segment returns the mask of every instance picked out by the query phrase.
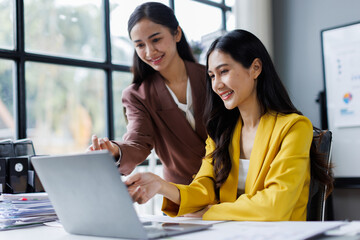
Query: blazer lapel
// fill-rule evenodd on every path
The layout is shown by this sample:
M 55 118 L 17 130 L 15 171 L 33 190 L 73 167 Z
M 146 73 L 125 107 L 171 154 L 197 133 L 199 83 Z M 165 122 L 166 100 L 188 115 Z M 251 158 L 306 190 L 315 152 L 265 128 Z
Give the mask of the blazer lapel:
M 157 98 L 157 102 L 156 106 L 158 106 L 156 110 L 159 111 L 174 110 L 172 109 L 178 108 L 176 104 L 173 100 L 167 88 L 166 89 L 165 81 L 162 76 L 158 73 L 153 74 L 152 82 L 153 80 L 154 91 L 156 92 Z
M 257 131 L 252 151 L 250 158 L 250 163 L 245 185 L 245 193 L 251 193 L 255 188 L 257 179 L 262 168 L 268 149 L 270 141 L 276 120 L 276 116 L 272 113 L 266 113 L 261 119 Z M 240 117 L 234 130 L 229 148 L 232 166 L 231 170 L 227 179 L 224 183 L 220 190 L 220 202 L 232 202 L 236 200 L 237 189 L 239 169 L 240 153 L 240 140 L 242 124 Z
M 205 71 L 203 72 L 194 69 L 194 63 L 189 62 L 185 61 L 185 65 L 190 81 L 191 88 L 192 94 L 193 105 L 196 131 L 202 139 L 206 139 L 207 134 L 203 117 L 204 111 L 205 100 L 206 88 L 206 83 L 204 80 L 206 75 Z
M 155 91 L 157 95 L 157 104 L 158 108 L 156 110 L 157 114 L 163 121 L 170 131 L 191 150 L 195 153 L 202 156 L 198 150 L 197 146 L 204 145 L 204 140 L 197 135 L 193 130 L 191 126 L 186 119 L 184 113 L 180 110 L 170 94 L 168 90 L 165 85 L 164 79 L 157 73 L 152 80 L 154 81 L 153 86 L 155 87 Z M 188 137 L 192 135 L 195 137 Z
M 253 147 L 252 152 L 250 157 L 250 161 L 248 173 L 246 180 L 245 187 L 245 193 L 251 193 L 255 188 L 257 179 L 262 168 L 269 148 L 269 145 L 273 130 L 276 122 L 276 118 L 275 113 L 266 113 L 261 119 L 257 130 Z

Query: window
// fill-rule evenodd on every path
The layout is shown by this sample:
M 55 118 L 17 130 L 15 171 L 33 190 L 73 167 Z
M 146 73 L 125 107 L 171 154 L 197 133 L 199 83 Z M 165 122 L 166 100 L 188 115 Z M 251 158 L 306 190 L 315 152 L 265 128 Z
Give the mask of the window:
M 131 84 L 132 76 L 133 75 L 127 72 L 113 72 L 113 96 L 114 102 L 113 106 L 114 112 L 114 126 L 115 124 L 114 132 L 115 140 L 121 140 L 123 135 L 126 131 L 126 121 L 123 108 L 121 96 L 122 96 L 122 92 L 125 88 Z
M 190 0 L 175 1 L 175 13 L 180 24 L 189 42 L 194 41 L 202 42 L 200 41 L 205 35 L 213 33 L 218 31 L 222 29 L 222 13 L 221 9 L 210 5 L 205 5 L 201 3 Z M 199 12 L 207 12 L 203 16 L 199 16 Z
M 0 59 L 0 134 L 1 138 L 6 139 L 11 138 L 12 140 L 15 136 L 15 131 L 14 108 L 13 91 L 14 65 L 13 61 L 9 60 Z
M 89 144 L 92 134 L 96 134 L 100 136 L 106 136 L 106 117 L 105 78 L 105 74 L 103 70 L 78 67 L 73 67 L 51 64 L 28 62 L 25 64 L 26 70 L 26 83 L 27 137 L 31 138 L 36 148 L 36 154 L 42 154 L 72 152 L 84 152 Z
M 105 41 L 103 25 L 104 14 L 101 0 L 74 1 L 64 0 L 28 0 L 24 2 L 25 26 L 25 51 L 29 52 L 76 58 L 93 60 L 98 61 L 105 61 Z
M 0 139 L 10 138 L 14 139 L 31 138 L 37 154 L 58 154 L 83 152 L 90 143 L 92 133 L 102 137 L 107 136 L 111 139 L 121 139 L 126 130 L 126 122 L 121 101 L 121 93 L 131 82 L 130 68 L 134 49 L 127 32 L 127 21 L 134 8 L 145 1 L 141 0 L 126 1 L 122 0 L 88 0 L 84 1 L 62 0 L 0 0 Z M 158 0 L 174 9 L 176 15 L 189 41 L 195 48 L 197 44 L 201 45 L 208 34 L 226 30 L 227 16 L 231 9 L 223 0 Z M 194 15 L 203 12 L 204 16 Z M 201 21 L 194 21 L 195 17 Z
M 223 20 L 226 18 L 226 13 L 230 8 L 221 3 L 223 0 L 211 1 L 207 4 L 204 4 L 204 1 L 181 0 L 179 1 L 175 1 L 175 13 L 188 41 L 192 47 L 194 55 L 200 63 L 205 64 L 206 51 L 215 38 L 221 35 L 227 30 L 226 24 L 227 22 Z M 199 13 L 204 13 L 206 14 L 199 15 Z
M 14 22 L 14 14 L 13 16 L 14 10 L 14 4 L 13 6 L 14 1 L 6 0 L 0 0 L 0 48 L 10 49 L 14 49 L 14 28 L 13 30 Z

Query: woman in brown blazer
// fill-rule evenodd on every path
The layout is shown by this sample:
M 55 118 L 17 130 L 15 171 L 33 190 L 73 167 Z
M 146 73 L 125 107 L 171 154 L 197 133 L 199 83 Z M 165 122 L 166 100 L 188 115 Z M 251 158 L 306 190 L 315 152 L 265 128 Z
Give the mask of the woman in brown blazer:
M 207 136 L 203 120 L 203 110 L 205 103 L 205 80 L 206 74 L 204 66 L 196 63 L 186 39 L 172 10 L 168 7 L 160 3 L 148 2 L 137 7 L 129 18 L 128 25 L 129 35 L 134 44 L 135 50 L 132 69 L 133 75 L 133 83 L 123 91 L 122 101 L 124 106 L 128 122 L 127 131 L 121 142 L 110 141 L 106 138 L 101 139 L 94 136 L 89 150 L 97 150 L 106 149 L 110 151 L 118 162 L 120 172 L 126 175 L 130 174 L 137 165 L 143 162 L 154 148 L 163 165 L 164 178 L 168 181 L 183 184 L 189 184 L 199 169 L 205 152 L 205 141 Z

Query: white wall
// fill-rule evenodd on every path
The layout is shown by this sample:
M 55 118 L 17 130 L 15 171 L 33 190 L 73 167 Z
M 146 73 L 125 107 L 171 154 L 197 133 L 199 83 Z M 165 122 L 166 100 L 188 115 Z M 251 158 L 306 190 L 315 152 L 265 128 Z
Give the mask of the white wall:
M 267 49 L 270 55 L 273 56 L 273 46 L 272 13 L 272 0 L 236 0 L 233 7 L 233 11 L 236 17 L 235 23 L 235 27 L 239 29 L 243 29 L 251 32 L 257 36 L 263 43 Z

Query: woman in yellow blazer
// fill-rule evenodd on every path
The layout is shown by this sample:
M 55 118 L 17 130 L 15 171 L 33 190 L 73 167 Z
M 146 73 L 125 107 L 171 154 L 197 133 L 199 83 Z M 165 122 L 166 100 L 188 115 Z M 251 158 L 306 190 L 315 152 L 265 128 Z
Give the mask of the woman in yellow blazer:
M 261 117 L 250 158 L 250 163 L 245 186 L 245 193 L 237 197 L 237 190 L 239 171 L 240 147 L 242 122 L 239 120 L 236 125 L 229 148 L 232 167 L 226 180 L 219 189 L 219 200 L 214 187 L 214 168 L 210 157 L 205 158 L 198 174 L 190 186 L 182 185 L 176 185 L 180 192 L 181 200 L 179 206 L 164 198 L 163 210 L 170 216 L 177 216 L 198 211 L 209 205 L 214 205 L 204 213 L 203 218 L 209 220 L 285 221 L 290 220 L 306 220 L 306 207 L 308 199 L 310 176 L 310 169 L 309 152 L 313 134 L 311 122 L 306 118 L 297 114 L 284 115 L 272 113 L 268 113 Z M 208 137 L 206 150 L 208 155 L 216 149 L 216 143 Z
M 313 127 L 310 121 L 299 112 L 293 105 L 275 70 L 269 55 L 260 40 L 252 34 L 243 30 L 235 30 L 217 39 L 210 47 L 207 54 L 207 102 L 205 108 L 206 127 L 209 136 L 206 142 L 206 153 L 199 171 L 190 185 L 172 184 L 151 173 L 140 173 L 129 177 L 126 182 L 134 201 L 144 203 L 158 193 L 164 195 L 163 211 L 170 216 L 188 215 L 202 217 L 206 220 L 286 221 L 293 220 L 306 220 L 306 210 L 309 192 L 310 174 L 310 153 L 315 162 L 316 153 L 310 151 L 313 137 Z M 321 182 L 327 184 L 331 182 L 331 178 L 325 174 Z M 324 171 L 320 168 L 315 170 Z

